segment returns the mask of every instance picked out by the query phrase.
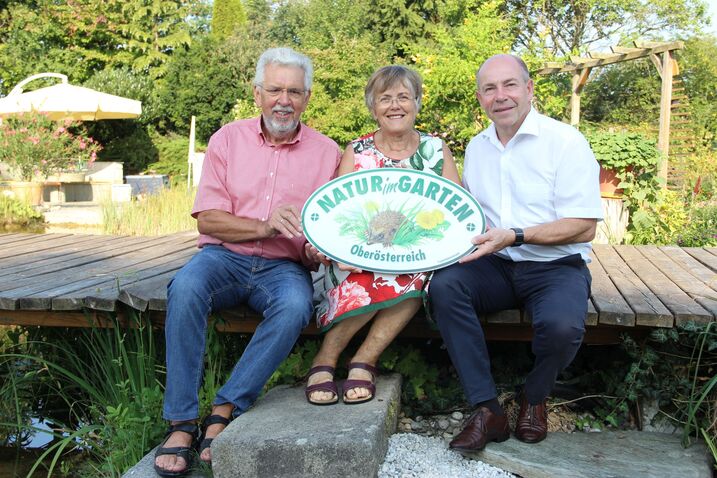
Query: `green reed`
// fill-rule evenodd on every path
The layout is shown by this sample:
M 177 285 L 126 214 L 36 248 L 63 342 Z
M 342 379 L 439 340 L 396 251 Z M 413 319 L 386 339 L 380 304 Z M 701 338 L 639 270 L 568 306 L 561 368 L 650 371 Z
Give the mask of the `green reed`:
M 190 215 L 194 200 L 195 189 L 187 189 L 186 185 L 179 184 L 139 199 L 135 199 L 128 203 L 119 203 L 105 202 L 101 204 L 103 217 L 103 230 L 104 234 L 121 235 L 155 236 L 184 231 L 191 231 L 196 230 L 196 222 Z

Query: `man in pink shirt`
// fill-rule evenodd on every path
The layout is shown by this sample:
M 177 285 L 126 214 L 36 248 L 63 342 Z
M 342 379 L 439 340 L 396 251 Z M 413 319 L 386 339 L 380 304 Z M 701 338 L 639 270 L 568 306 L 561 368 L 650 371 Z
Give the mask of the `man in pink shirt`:
M 198 438 L 199 390 L 202 378 L 207 319 L 210 312 L 246 304 L 264 317 L 227 382 L 217 393 L 211 415 L 202 422 L 202 441 L 199 446 L 200 460 L 211 462 L 210 443 L 228 424 L 231 419 L 245 412 L 257 398 L 267 380 L 288 354 L 312 315 L 312 282 L 305 265 L 310 263 L 304 252 L 305 239 L 300 224 L 300 210 L 312 192 L 332 178 L 339 163 L 340 153 L 337 143 L 299 122 L 310 98 L 313 69 L 309 58 L 288 48 L 276 48 L 264 51 L 257 64 L 254 85 L 255 102 L 263 111 L 259 118 L 237 121 L 224 126 L 210 139 L 192 214 L 197 220 L 200 237 L 198 245 L 201 249 L 177 274 L 169 286 L 165 332 L 166 344 L 167 381 L 164 402 L 164 418 L 172 423 L 165 439 L 156 454 L 155 469 L 160 476 L 180 476 L 189 470 L 193 443 Z

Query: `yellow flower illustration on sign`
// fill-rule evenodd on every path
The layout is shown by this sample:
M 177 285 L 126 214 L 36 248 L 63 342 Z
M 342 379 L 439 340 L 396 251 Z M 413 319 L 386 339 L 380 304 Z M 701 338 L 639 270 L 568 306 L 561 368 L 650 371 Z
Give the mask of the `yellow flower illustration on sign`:
M 364 206 L 365 210 L 371 214 L 376 214 L 379 210 L 379 204 L 374 201 L 367 201 Z
M 438 209 L 434 209 L 433 211 L 420 211 L 416 216 L 415 220 L 417 225 L 426 230 L 431 230 L 437 227 L 438 225 L 443 223 L 445 219 L 444 215 L 442 211 Z

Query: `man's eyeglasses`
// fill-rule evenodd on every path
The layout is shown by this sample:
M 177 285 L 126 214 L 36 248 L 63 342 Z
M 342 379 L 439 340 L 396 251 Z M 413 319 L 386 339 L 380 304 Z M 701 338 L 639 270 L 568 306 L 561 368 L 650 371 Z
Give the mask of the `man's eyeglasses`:
M 382 96 L 378 98 L 377 102 L 380 106 L 387 107 L 392 105 L 395 100 L 401 106 L 406 106 L 415 100 L 413 98 L 407 95 L 400 95 L 396 97 L 393 97 L 385 95 L 387 96 Z
M 306 94 L 306 90 L 297 89 L 293 88 L 286 88 L 270 87 L 266 88 L 260 85 L 257 85 L 263 89 L 266 94 L 270 97 L 275 98 L 280 96 L 285 91 L 291 100 L 298 100 L 303 99 L 304 95 Z

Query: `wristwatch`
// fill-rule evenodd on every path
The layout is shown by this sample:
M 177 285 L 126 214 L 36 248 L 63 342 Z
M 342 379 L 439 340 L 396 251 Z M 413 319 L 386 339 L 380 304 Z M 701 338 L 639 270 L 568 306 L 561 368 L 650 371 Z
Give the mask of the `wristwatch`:
M 516 228 L 510 228 L 515 234 L 515 240 L 511 247 L 518 247 L 524 244 L 524 232 L 522 228 Z

